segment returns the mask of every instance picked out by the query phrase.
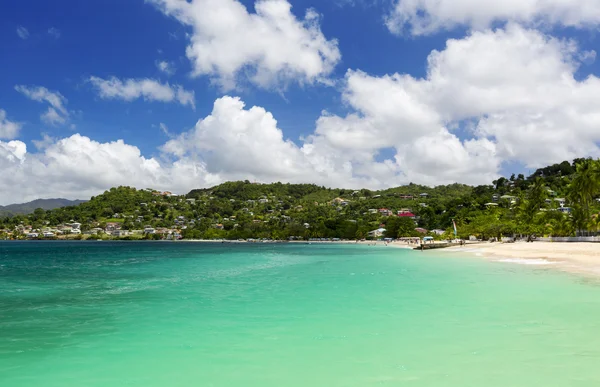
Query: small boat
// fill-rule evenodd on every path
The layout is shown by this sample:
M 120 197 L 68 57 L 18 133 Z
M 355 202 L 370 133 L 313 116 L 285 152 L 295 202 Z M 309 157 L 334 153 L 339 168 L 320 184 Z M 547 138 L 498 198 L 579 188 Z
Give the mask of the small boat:
M 413 249 L 416 250 L 425 250 L 438 249 L 452 247 L 461 245 L 461 243 L 451 242 L 447 242 L 445 243 L 422 243 L 418 246 Z

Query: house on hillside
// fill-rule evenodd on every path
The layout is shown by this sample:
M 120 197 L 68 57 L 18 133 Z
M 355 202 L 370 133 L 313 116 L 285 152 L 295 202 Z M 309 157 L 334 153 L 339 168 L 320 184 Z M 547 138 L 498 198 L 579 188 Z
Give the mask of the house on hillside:
M 423 228 L 418 227 L 414 229 L 416 230 L 415 231 L 422 234 L 427 234 L 428 232 L 429 231 Z
M 402 209 L 397 212 L 397 216 L 400 217 L 407 217 L 413 219 L 417 218 L 416 217 L 416 215 L 409 210 L 407 209 Z
M 392 211 L 386 208 L 382 208 L 377 211 L 383 216 L 390 216 L 392 215 Z
M 368 232 L 368 236 L 372 238 L 379 238 L 383 236 L 386 231 L 386 229 L 384 228 L 378 228 L 378 229 Z
M 420 196 L 420 198 L 426 199 L 430 196 L 429 195 L 428 193 L 422 193 L 418 196 Z
M 96 227 L 84 232 L 85 235 L 94 235 L 101 234 L 105 232 L 102 228 Z
M 121 225 L 120 223 L 112 222 L 108 222 L 110 223 L 106 223 L 106 225 L 105 229 L 106 233 L 111 233 L 114 231 L 119 230 L 121 229 Z

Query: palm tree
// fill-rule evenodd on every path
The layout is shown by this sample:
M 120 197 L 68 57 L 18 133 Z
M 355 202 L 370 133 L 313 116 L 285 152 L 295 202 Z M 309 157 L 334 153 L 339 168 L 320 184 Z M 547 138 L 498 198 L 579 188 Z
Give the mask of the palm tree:
M 578 230 L 581 231 L 586 228 L 590 215 L 590 207 L 594 197 L 600 192 L 600 160 L 594 160 L 588 159 L 577 165 L 576 174 L 569 187 L 569 200 L 573 203 L 574 211 L 573 217 Z

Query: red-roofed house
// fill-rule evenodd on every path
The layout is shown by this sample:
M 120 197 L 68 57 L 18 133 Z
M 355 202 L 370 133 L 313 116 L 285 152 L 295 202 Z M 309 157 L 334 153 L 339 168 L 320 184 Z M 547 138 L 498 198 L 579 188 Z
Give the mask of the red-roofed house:
M 411 212 L 407 210 L 401 210 L 397 212 L 398 217 L 407 217 L 413 219 L 417 218 L 416 217 L 416 215 Z

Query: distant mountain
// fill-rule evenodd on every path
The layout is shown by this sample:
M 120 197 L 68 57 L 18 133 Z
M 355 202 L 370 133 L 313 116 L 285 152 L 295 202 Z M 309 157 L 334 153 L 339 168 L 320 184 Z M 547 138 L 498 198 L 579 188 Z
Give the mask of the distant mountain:
M 27 203 L 17 204 L 13 204 L 5 206 L 0 206 L 0 216 L 4 216 L 25 215 L 33 213 L 34 209 L 41 208 L 45 210 L 50 210 L 58 208 L 78 205 L 87 201 L 84 200 L 71 200 L 59 198 L 57 199 L 38 199 Z

